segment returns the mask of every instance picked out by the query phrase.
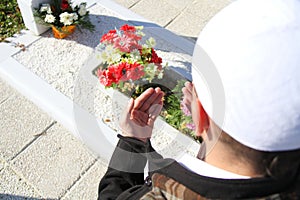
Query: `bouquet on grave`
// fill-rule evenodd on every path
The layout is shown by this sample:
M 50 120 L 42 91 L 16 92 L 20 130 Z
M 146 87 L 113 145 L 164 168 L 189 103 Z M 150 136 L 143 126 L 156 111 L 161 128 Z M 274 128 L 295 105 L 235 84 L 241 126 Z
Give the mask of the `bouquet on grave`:
M 89 13 L 86 7 L 86 1 L 76 5 L 74 5 L 68 0 L 52 0 L 52 3 L 44 3 L 40 4 L 39 8 L 34 8 L 34 16 L 37 23 L 48 26 L 51 26 L 53 30 L 66 33 L 69 31 L 73 32 L 75 29 L 75 27 L 87 29 L 94 32 L 94 26 L 91 22 L 89 18 Z
M 162 85 L 150 82 L 155 78 L 160 79 L 163 77 L 163 73 L 166 66 L 162 65 L 162 58 L 158 56 L 154 48 L 155 44 L 155 40 L 151 37 L 142 44 L 142 39 L 145 35 L 142 31 L 143 27 L 136 27 L 125 24 L 118 29 L 111 30 L 103 35 L 97 48 L 97 57 L 103 62 L 97 69 L 96 74 L 98 77 L 101 84 L 107 88 L 112 88 L 120 90 L 122 92 L 131 92 L 129 95 L 136 97 L 146 89 L 143 84 L 147 87 L 149 85 L 161 87 L 161 89 L 165 92 L 164 103 L 165 110 L 162 111 L 161 116 L 173 127 L 185 134 L 191 135 L 194 139 L 199 140 L 194 135 L 194 125 L 192 122 L 191 114 L 186 107 L 180 100 L 183 96 L 181 89 L 184 85 L 185 80 L 178 81 L 178 83 L 174 89 L 170 90 Z M 134 88 L 135 93 L 131 93 Z M 139 80 L 144 80 L 140 82 Z
M 155 44 L 155 40 L 151 37 L 146 40 L 144 44 L 142 44 L 142 40 L 145 35 L 142 31 L 143 27 L 130 26 L 126 24 L 117 29 L 111 30 L 109 31 L 101 37 L 100 43 L 97 47 L 99 51 L 98 58 L 102 60 L 102 65 L 98 68 L 97 75 L 101 84 L 107 88 L 122 89 L 120 90 L 130 89 L 135 81 L 140 80 L 150 82 L 155 78 L 161 79 L 163 76 L 164 66 L 162 64 L 162 58 L 158 56 L 154 48 Z

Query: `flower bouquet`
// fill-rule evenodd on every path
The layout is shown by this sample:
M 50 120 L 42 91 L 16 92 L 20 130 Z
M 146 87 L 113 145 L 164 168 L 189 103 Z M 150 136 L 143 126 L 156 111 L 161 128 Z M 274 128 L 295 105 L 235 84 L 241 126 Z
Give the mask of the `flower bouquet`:
M 87 29 L 94 32 L 94 25 L 90 22 L 89 17 L 89 13 L 86 8 L 86 3 L 81 3 L 78 5 L 73 6 L 71 2 L 67 0 L 53 0 L 53 2 L 49 4 L 50 3 L 44 3 L 34 10 L 34 15 L 37 22 L 44 25 L 51 26 L 55 38 L 64 38 L 75 31 L 76 25 L 77 25 L 79 29 L 82 28 Z
M 97 54 L 97 58 L 101 60 L 101 65 L 96 70 L 96 74 L 101 84 L 107 88 L 117 89 L 128 96 L 135 98 L 144 91 L 150 87 L 159 87 L 165 92 L 164 103 L 164 108 L 161 115 L 165 121 L 178 130 L 186 134 L 193 136 L 193 127 L 190 114 L 186 112 L 180 100 L 182 96 L 181 88 L 183 87 L 185 81 L 179 81 L 173 91 L 159 82 L 164 76 L 164 71 L 167 65 L 162 65 L 162 58 L 158 56 L 154 48 L 156 42 L 154 38 L 150 37 L 142 44 L 142 40 L 145 35 L 142 31 L 143 27 L 130 26 L 126 24 L 117 29 L 111 30 L 102 36 L 99 44 L 96 50 Z
M 129 90 L 135 86 L 134 81 L 142 80 L 150 82 L 155 78 L 161 79 L 163 76 L 164 67 L 162 64 L 162 58 L 159 57 L 154 49 L 155 44 L 155 40 L 151 37 L 145 41 L 145 44 L 140 43 L 144 34 L 142 31 L 143 27 L 136 27 L 125 24 L 118 29 L 112 30 L 102 36 L 98 48 L 100 53 L 98 56 L 102 62 L 102 66 L 98 69 L 97 74 L 101 84 L 108 88 L 111 87 L 115 89 L 117 88 L 122 91 Z

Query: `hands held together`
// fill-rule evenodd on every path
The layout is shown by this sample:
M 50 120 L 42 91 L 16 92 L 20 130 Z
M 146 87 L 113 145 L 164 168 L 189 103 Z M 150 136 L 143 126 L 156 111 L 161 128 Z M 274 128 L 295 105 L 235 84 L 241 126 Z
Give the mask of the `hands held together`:
M 163 106 L 163 98 L 164 94 L 160 88 L 150 88 L 145 91 L 137 98 L 135 100 L 131 98 L 121 117 L 119 124 L 122 132 L 123 136 L 132 137 L 136 138 L 145 142 L 151 137 L 154 123 L 156 119 L 160 113 Z M 182 90 L 184 95 L 183 101 L 191 111 L 192 92 L 192 88 L 193 86 L 191 82 L 187 82 Z
M 124 111 L 121 117 L 120 122 L 120 128 L 124 136 L 133 137 L 141 140 L 145 142 L 151 137 L 153 126 L 156 119 L 160 113 L 163 105 L 163 98 L 164 94 L 160 88 L 149 88 L 144 92 L 137 98 L 135 100 L 131 98 L 127 107 Z

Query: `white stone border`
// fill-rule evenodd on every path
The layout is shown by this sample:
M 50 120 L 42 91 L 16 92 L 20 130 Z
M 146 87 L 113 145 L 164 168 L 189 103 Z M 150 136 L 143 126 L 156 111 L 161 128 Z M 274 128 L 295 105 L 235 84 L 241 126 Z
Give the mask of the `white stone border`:
M 0 77 L 39 107 L 46 112 L 53 118 L 63 125 L 72 133 L 80 139 L 74 117 L 74 103 L 67 97 L 47 83 L 24 66 L 15 60 L 12 56 L 22 50 L 16 45 L 23 44 L 27 46 L 31 44 L 40 38 L 40 36 L 33 35 L 30 31 L 22 31 L 21 34 L 13 38 L 8 39 L 12 43 L 0 43 Z M 87 133 L 95 133 L 95 138 L 97 138 L 96 134 L 100 126 L 101 130 L 106 130 L 106 132 L 109 136 L 109 141 L 113 143 L 117 142 L 116 133 L 106 125 L 101 120 L 96 118 L 78 106 L 78 108 L 82 114 L 82 119 L 84 119 L 87 125 L 86 125 L 84 130 L 80 130 L 81 134 L 83 131 Z M 123 16 L 123 19 L 129 21 L 135 25 L 139 25 L 146 22 L 149 23 L 149 21 L 116 3 L 109 0 L 95 0 L 95 2 L 106 8 Z M 194 44 L 191 42 L 183 38 L 178 36 L 171 32 L 153 23 L 152 24 L 157 27 L 154 34 L 184 50 L 187 54 L 192 55 Z M 105 157 L 109 158 L 112 152 L 103 152 Z M 191 149 L 196 149 L 200 146 L 195 143 Z M 187 136 L 182 135 L 182 140 L 186 140 Z M 93 140 L 98 143 L 90 145 L 98 145 L 99 140 Z M 98 126 L 93 122 L 98 121 Z M 189 75 L 183 74 L 186 78 Z

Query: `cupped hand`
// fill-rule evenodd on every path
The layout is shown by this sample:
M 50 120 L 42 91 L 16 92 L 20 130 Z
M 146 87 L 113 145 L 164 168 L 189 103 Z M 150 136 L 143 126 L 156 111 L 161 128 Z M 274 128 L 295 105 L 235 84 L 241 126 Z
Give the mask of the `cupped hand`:
M 151 137 L 154 123 L 160 112 L 163 104 L 162 99 L 164 95 L 160 88 L 149 88 L 144 92 L 137 98 L 135 100 L 131 98 L 127 107 L 123 112 L 119 123 L 123 136 L 133 137 L 141 140 L 145 142 Z
M 186 82 L 185 85 L 186 86 L 182 88 L 183 96 L 183 103 L 186 105 L 190 112 L 191 112 L 191 104 L 193 100 L 193 93 L 192 95 L 193 89 L 193 84 L 190 82 Z

